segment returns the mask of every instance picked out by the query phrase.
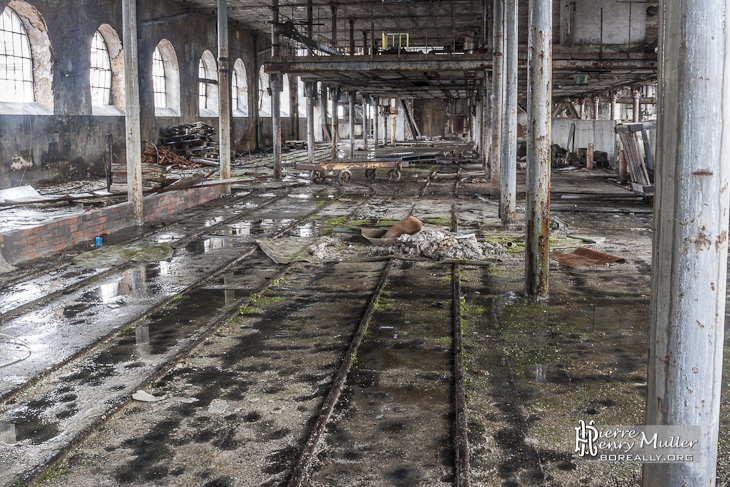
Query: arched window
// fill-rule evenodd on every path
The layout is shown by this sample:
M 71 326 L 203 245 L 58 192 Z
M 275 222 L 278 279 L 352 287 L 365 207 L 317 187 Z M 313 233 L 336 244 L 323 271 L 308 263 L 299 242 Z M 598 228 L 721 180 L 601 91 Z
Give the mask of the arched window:
M 28 114 L 49 115 L 53 113 L 54 98 L 53 93 L 53 71 L 52 50 L 47 25 L 38 10 L 24 0 L 9 0 L 6 7 L 0 11 L 0 114 Z
M 17 14 L 11 8 L 7 6 L 0 17 L 0 42 L 4 47 L 0 52 L 0 101 L 9 102 L 34 102 L 33 64 L 29 39 L 26 30 Z
M 111 105 L 111 90 L 112 74 L 111 65 L 108 48 L 104 39 L 100 32 L 96 31 L 92 39 L 90 65 L 90 84 L 92 105 L 97 106 L 102 106 Z
M 218 83 L 216 74 L 217 70 L 216 60 L 211 52 L 206 50 L 201 57 L 199 61 L 198 74 L 199 100 L 199 112 L 200 116 L 216 116 L 218 109 Z
M 167 108 L 167 79 L 166 81 L 164 66 L 161 53 L 158 46 L 156 47 L 153 53 L 153 65 L 152 70 L 154 99 L 154 104 L 156 108 Z
M 90 95 L 93 115 L 102 115 L 118 116 L 123 114 L 125 101 L 124 90 L 124 58 L 121 41 L 115 29 L 108 24 L 101 24 L 91 39 L 90 60 L 90 72 L 89 77 Z
M 157 116 L 180 116 L 180 93 L 179 68 L 176 53 L 170 41 L 164 39 L 158 43 L 153 52 L 152 61 L 152 75 L 155 111 Z
M 260 117 L 271 117 L 271 99 L 269 82 L 269 78 L 268 74 L 264 72 L 264 66 L 262 65 L 259 70 L 259 78 L 258 89 L 259 87 L 258 108 Z
M 248 97 L 247 82 L 245 66 L 242 60 L 239 57 L 234 64 L 231 75 L 232 87 L 232 109 L 234 117 L 248 117 Z

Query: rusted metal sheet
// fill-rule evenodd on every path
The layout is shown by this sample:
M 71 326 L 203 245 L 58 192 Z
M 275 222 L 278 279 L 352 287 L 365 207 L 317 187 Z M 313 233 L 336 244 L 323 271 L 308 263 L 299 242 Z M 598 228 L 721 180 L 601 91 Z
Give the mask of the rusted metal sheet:
M 587 267 L 607 265 L 613 263 L 625 263 L 625 259 L 621 257 L 608 254 L 584 247 L 580 247 L 571 253 L 566 253 L 552 254 L 550 257 L 554 260 L 568 267 Z

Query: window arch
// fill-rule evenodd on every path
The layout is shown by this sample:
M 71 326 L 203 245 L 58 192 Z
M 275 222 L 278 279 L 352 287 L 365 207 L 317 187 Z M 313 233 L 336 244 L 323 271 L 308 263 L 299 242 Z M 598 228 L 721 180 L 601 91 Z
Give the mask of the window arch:
M 19 113 L 52 114 L 53 104 L 53 69 L 51 45 L 46 24 L 39 12 L 30 4 L 22 0 L 10 0 L 0 14 L 0 41 L 4 47 L 0 52 L 0 113 Z
M 208 117 L 217 116 L 218 108 L 218 91 L 217 68 L 216 60 L 211 52 L 206 49 L 200 59 L 198 68 L 199 110 L 199 115 Z
M 124 91 L 124 59 L 121 40 L 115 29 L 108 24 L 102 24 L 94 34 L 92 38 L 90 54 L 90 86 L 92 110 L 93 115 L 119 115 L 123 113 L 125 100 Z
M 259 117 L 271 117 L 271 98 L 269 82 L 269 75 L 264 70 L 264 66 L 262 65 L 259 70 L 258 93 L 259 91 L 258 104 Z
M 171 43 L 166 39 L 162 39 L 158 44 L 153 51 L 152 62 L 152 79 L 154 98 L 155 112 L 156 116 L 180 116 L 180 91 L 179 68 L 177 57 L 174 49 Z
M 231 74 L 231 81 L 232 97 L 231 101 L 233 116 L 242 117 L 248 117 L 248 90 L 245 65 L 239 57 L 235 62 Z

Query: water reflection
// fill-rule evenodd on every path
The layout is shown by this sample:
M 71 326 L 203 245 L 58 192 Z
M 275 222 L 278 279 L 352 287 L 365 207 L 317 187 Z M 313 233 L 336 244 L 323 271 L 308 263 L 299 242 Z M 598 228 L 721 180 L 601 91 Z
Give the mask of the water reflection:
M 151 356 L 149 325 L 142 325 L 135 328 L 136 346 L 137 350 L 141 358 L 145 358 Z
M 15 424 L 0 424 L 0 443 L 13 444 L 17 442 Z

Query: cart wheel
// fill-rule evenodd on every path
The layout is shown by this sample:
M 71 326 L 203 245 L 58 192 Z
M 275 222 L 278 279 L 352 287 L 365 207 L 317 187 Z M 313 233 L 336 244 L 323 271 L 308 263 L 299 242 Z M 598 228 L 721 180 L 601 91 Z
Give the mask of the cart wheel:
M 374 180 L 376 177 L 376 169 L 366 169 L 365 172 L 365 178 L 370 181 Z
M 317 184 L 321 184 L 324 183 L 325 179 L 324 172 L 322 171 L 316 170 L 318 171 L 312 171 L 311 174 L 311 178 L 313 182 Z
M 346 169 L 339 172 L 337 178 L 339 184 L 344 185 L 342 186 L 349 184 L 352 178 L 352 172 Z
M 388 173 L 388 180 L 391 181 L 399 181 L 401 178 L 401 172 L 397 170 L 390 170 Z

